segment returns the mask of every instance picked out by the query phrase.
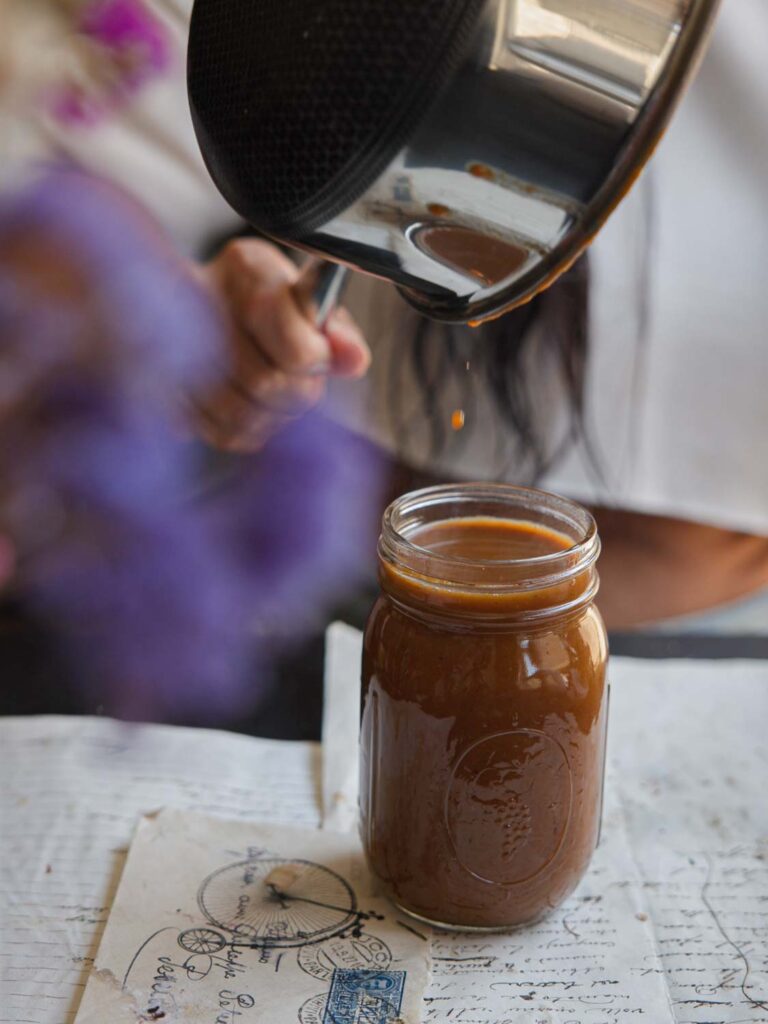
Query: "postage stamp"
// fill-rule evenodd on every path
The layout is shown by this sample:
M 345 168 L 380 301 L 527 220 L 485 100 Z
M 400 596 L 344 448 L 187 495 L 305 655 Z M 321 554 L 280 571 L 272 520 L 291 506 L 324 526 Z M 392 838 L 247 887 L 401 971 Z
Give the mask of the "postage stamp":
M 353 970 L 336 968 L 333 973 L 323 1024 L 394 1024 L 398 1019 L 402 1003 L 407 971 L 387 971 Z

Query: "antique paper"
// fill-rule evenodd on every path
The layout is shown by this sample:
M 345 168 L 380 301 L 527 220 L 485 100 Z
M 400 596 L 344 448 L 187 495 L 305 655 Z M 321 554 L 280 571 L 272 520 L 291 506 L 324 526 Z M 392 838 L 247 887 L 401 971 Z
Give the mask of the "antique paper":
M 768 744 L 768 666 L 765 662 L 642 661 L 614 658 L 611 663 L 612 690 L 606 808 L 601 843 L 586 879 L 567 903 L 538 926 L 505 936 L 436 936 L 432 939 L 433 975 L 426 993 L 423 1019 L 444 1024 L 602 1024 L 634 1018 L 654 1024 L 768 1024 Z M 164 806 L 251 823 L 298 825 L 316 829 L 335 807 L 335 829 L 354 823 L 360 640 L 348 627 L 334 627 L 329 634 L 329 701 L 323 759 L 318 745 L 268 741 L 210 731 L 152 726 L 125 727 L 109 720 L 49 717 L 0 719 L 0 1024 L 73 1024 L 139 818 Z M 330 990 L 326 978 L 315 994 Z
M 386 901 L 374 898 L 356 839 L 314 830 L 227 823 L 196 815 L 167 811 L 140 822 L 77 1019 L 77 1024 L 114 1024 L 161 1021 L 165 1024 L 415 1024 L 422 1019 L 422 1001 L 429 969 L 429 946 Z

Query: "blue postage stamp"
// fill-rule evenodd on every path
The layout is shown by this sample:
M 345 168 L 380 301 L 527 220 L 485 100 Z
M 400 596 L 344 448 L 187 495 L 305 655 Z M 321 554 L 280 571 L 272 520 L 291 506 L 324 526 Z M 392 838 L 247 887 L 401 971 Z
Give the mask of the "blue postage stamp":
M 384 971 L 335 968 L 333 973 L 330 991 L 326 1005 L 323 1024 L 393 1024 L 399 1017 L 407 971 Z

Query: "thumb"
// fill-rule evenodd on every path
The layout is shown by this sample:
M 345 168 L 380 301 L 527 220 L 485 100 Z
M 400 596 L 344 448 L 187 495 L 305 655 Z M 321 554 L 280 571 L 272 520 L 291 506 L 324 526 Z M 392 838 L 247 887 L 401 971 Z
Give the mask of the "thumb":
M 338 306 L 330 315 L 324 329 L 331 351 L 331 373 L 339 377 L 358 378 L 364 375 L 370 366 L 371 354 L 362 332 L 346 309 Z

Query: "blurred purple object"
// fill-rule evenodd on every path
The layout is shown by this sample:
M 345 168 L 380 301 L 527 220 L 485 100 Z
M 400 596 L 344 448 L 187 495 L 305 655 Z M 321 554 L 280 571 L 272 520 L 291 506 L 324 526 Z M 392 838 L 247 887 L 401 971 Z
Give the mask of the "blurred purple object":
M 282 617 L 281 633 L 289 635 L 294 624 L 312 628 L 351 584 L 365 576 L 375 563 L 375 544 L 383 493 L 383 467 L 372 454 L 370 446 L 317 413 L 309 413 L 276 435 L 257 459 L 242 460 L 231 491 L 239 497 L 238 503 L 222 499 L 212 510 L 246 580 L 258 581 L 258 603 L 263 621 Z M 240 514 L 239 500 L 251 510 L 247 517 Z
M 61 297 L 43 302 L 30 281 L 0 261 L 0 410 L 7 410 L 0 434 L 1 518 L 19 551 L 21 588 L 28 601 L 60 635 L 85 681 L 90 701 L 112 714 L 135 720 L 230 722 L 255 705 L 264 690 L 277 632 L 293 646 L 373 558 L 371 530 L 380 498 L 380 478 L 366 448 L 316 414 L 301 419 L 274 440 L 260 457 L 229 461 L 226 480 L 202 496 L 201 447 L 181 441 L 172 418 L 173 397 L 208 382 L 221 342 L 221 327 L 214 310 L 162 240 L 128 203 L 104 186 L 73 171 L 60 170 L 0 209 L 0 257 L 10 239 L 21 236 L 43 237 L 87 279 L 87 305 Z
M 81 30 L 96 41 L 119 54 L 135 55 L 133 70 L 138 73 L 161 72 L 167 69 L 170 63 L 170 49 L 166 31 L 156 17 L 151 14 L 140 0 L 94 0 L 86 5 L 80 21 Z
M 149 11 L 141 0 L 92 0 L 84 4 L 76 29 L 100 49 L 107 68 L 102 80 L 90 83 L 88 89 L 65 83 L 55 91 L 51 103 L 51 113 L 59 120 L 69 124 L 82 126 L 97 123 L 111 112 L 119 108 L 147 82 L 169 70 L 173 62 L 171 41 L 164 25 Z

